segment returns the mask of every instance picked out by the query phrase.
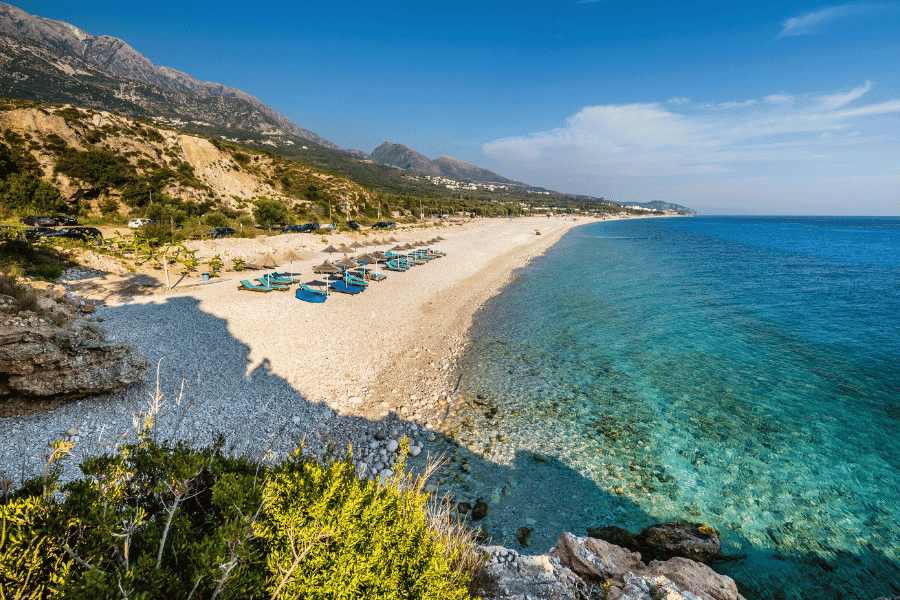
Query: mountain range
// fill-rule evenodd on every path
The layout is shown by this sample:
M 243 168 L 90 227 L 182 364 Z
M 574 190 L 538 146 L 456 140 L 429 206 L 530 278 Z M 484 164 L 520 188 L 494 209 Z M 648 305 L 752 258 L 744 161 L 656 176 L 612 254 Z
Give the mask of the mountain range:
M 70 103 L 143 117 L 156 117 L 219 130 L 234 135 L 249 133 L 287 141 L 296 138 L 335 148 L 333 144 L 314 133 L 298 126 L 254 97 L 240 90 L 217 83 L 202 81 L 175 69 L 155 65 L 123 40 L 107 35 L 92 35 L 68 23 L 32 15 L 14 6 L 0 2 L 0 96 L 63 103 Z
M 0 97 L 78 106 L 152 120 L 158 125 L 263 148 L 323 170 L 341 174 L 368 188 L 402 196 L 453 197 L 459 188 L 450 184 L 407 177 L 407 172 L 474 183 L 481 194 L 492 194 L 495 200 L 513 200 L 554 204 L 609 202 L 601 198 L 558 193 L 514 181 L 477 165 L 447 156 L 432 159 L 403 144 L 385 142 L 368 155 L 360 151 L 344 150 L 313 132 L 297 125 L 245 91 L 212 82 L 204 81 L 172 68 L 156 65 L 120 38 L 107 35 L 92 35 L 71 24 L 34 15 L 0 1 Z
M 390 166 L 420 174 L 434 176 L 441 176 L 456 180 L 490 183 L 517 183 L 493 172 L 468 162 L 446 156 L 431 159 L 409 147 L 402 144 L 385 141 L 370 154 L 370 158 L 377 163 Z

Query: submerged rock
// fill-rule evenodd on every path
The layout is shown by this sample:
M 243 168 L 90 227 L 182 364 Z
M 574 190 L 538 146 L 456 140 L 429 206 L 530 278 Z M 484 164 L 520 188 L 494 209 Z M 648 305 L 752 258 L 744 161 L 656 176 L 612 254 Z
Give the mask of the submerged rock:
M 626 530 L 613 526 L 587 528 L 588 537 L 604 540 L 640 553 L 645 560 L 665 560 L 676 557 L 682 557 L 706 563 L 729 558 L 722 555 L 719 535 L 716 530 L 706 525 L 675 522 L 654 525 L 646 528 L 636 535 L 632 535 Z
M 512 550 L 496 546 L 482 547 L 486 561 L 474 579 L 475 593 L 485 600 L 551 600 L 574 599 L 637 600 L 743 600 L 733 580 L 712 570 L 707 565 L 683 558 L 652 562 L 648 565 L 642 562 L 640 554 L 599 539 L 564 533 L 548 554 L 535 556 L 521 555 Z
M 475 503 L 473 507 L 471 512 L 471 516 L 473 520 L 480 520 L 486 517 L 488 513 L 488 504 L 484 500 L 479 498 Z
M 519 527 L 516 532 L 516 537 L 518 542 L 522 547 L 526 547 L 530 545 L 530 541 L 533 529 L 529 527 Z
M 664 523 L 645 528 L 636 538 L 641 554 L 648 560 L 665 560 L 676 557 L 682 557 L 701 562 L 711 562 L 722 556 L 718 532 L 707 526 L 697 524 L 679 523 Z

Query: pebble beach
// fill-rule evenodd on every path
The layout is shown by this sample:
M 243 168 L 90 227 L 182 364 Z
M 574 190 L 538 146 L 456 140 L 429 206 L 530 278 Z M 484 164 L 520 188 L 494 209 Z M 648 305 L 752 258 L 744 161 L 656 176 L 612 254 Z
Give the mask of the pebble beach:
M 456 360 L 466 345 L 466 335 L 475 311 L 509 281 L 516 269 L 547 250 L 568 230 L 591 219 L 545 218 L 484 219 L 443 227 L 397 231 L 378 237 L 353 235 L 312 236 L 300 234 L 193 242 L 201 261 L 213 255 L 246 260 L 250 264 L 275 260 L 279 269 L 299 273 L 304 281 L 313 278 L 313 266 L 336 256 L 323 253 L 324 247 L 390 237 L 395 243 L 367 246 L 364 251 L 387 250 L 391 245 L 441 236 L 445 241 L 435 245 L 448 256 L 403 273 L 391 273 L 360 296 L 332 295 L 324 305 L 308 304 L 296 300 L 292 292 L 261 294 L 237 290 L 239 282 L 265 272 L 226 272 L 206 283 L 193 275 L 166 291 L 160 273 L 132 273 L 99 263 L 64 278 L 67 289 L 99 305 L 94 315 L 110 341 L 127 343 L 144 355 L 152 366 L 144 383 L 114 395 L 84 398 L 41 411 L 0 419 L 0 471 L 14 482 L 41 472 L 50 440 L 68 437 L 77 443 L 73 458 L 65 467 L 64 477 L 76 475 L 78 459 L 122 444 L 134 431 L 136 415 L 146 411 L 154 396 L 158 405 L 156 436 L 203 446 L 222 436 L 229 451 L 279 458 L 302 443 L 307 451 L 319 455 L 352 445 L 361 474 L 372 477 L 389 471 L 403 435 L 409 439 L 411 456 L 429 458 L 431 441 L 445 437 L 444 426 L 457 398 Z

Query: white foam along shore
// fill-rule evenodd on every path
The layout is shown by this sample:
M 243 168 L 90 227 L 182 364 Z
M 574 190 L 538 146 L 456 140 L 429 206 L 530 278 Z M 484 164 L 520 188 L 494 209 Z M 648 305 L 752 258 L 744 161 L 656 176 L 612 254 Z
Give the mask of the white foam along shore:
M 596 219 L 564 217 L 511 219 L 481 219 L 450 227 L 418 229 L 388 233 L 400 243 L 442 236 L 446 240 L 435 245 L 448 255 L 404 273 L 393 273 L 360 296 L 333 295 L 322 305 L 299 302 L 291 292 L 261 294 L 237 291 L 239 279 L 251 279 L 260 273 L 228 272 L 204 286 L 195 277 L 166 292 L 161 286 L 136 296 L 128 285 L 136 276 L 128 274 L 72 283 L 83 293 L 106 301 L 97 314 L 110 339 L 130 343 L 159 367 L 159 380 L 168 401 L 159 420 L 160 435 L 201 444 L 211 442 L 220 432 L 235 451 L 284 454 L 304 438 L 311 451 L 319 451 L 327 444 L 368 443 L 373 429 L 392 422 L 421 441 L 432 431 L 438 431 L 453 402 L 453 362 L 463 348 L 474 311 L 504 286 L 515 270 L 556 243 L 571 228 Z M 132 426 L 133 414 L 143 409 L 156 381 L 155 368 L 144 385 L 110 397 L 86 398 L 48 411 L 0 420 L 0 468 L 12 479 L 39 473 L 49 440 L 65 435 L 76 435 L 83 455 L 113 447 Z M 349 236 L 313 236 L 299 234 L 250 239 L 223 239 L 195 243 L 199 256 L 241 257 L 251 262 L 263 255 L 277 259 L 280 269 L 302 273 L 304 279 L 313 278 L 312 267 L 327 258 L 323 247 L 352 241 Z M 359 250 L 387 249 L 393 243 Z

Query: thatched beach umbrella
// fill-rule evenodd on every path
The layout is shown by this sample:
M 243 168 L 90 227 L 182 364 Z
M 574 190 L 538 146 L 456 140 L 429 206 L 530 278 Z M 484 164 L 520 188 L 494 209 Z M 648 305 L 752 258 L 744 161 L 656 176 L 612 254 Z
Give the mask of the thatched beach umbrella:
M 329 261 L 325 261 L 323 264 L 318 265 L 313 268 L 313 272 L 317 274 L 324 274 L 331 275 L 341 273 L 342 269 Z
M 334 263 L 334 265 L 346 271 L 346 270 L 351 269 L 356 267 L 358 265 L 354 261 L 345 258 Z
M 339 253 L 341 251 L 332 245 L 330 245 L 323 249 L 322 251 L 329 254 Z

